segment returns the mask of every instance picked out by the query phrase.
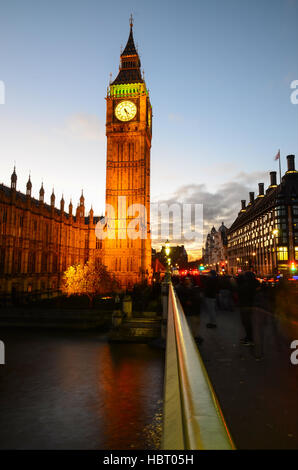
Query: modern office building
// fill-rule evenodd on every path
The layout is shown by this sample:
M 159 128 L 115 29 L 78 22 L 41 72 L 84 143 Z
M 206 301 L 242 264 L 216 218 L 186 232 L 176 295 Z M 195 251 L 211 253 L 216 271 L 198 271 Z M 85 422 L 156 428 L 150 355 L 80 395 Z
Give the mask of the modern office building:
M 287 155 L 287 170 L 278 185 L 275 171 L 270 172 L 270 185 L 264 193 L 264 183 L 259 183 L 259 192 L 256 198 L 254 192 L 250 192 L 248 205 L 245 200 L 241 200 L 241 209 L 236 219 L 228 231 L 228 271 L 233 275 L 245 270 L 252 270 L 261 275 L 268 275 L 280 273 L 288 277 L 295 273 L 298 262 L 298 173 L 295 169 L 295 155 Z

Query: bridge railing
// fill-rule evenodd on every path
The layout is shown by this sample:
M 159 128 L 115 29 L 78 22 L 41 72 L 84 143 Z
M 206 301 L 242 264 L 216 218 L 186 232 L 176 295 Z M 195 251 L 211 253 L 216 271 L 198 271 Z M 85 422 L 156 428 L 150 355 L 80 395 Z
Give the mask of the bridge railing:
M 234 449 L 235 447 L 218 401 L 189 327 L 181 305 L 171 283 L 169 289 L 167 335 L 164 402 L 164 414 L 162 448 L 166 450 L 185 450 Z

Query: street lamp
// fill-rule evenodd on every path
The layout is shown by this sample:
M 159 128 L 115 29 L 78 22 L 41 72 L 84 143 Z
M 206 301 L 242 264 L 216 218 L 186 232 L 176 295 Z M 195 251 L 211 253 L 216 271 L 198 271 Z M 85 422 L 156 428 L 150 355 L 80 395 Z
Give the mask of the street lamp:
M 170 267 L 171 259 L 169 258 L 170 250 L 170 244 L 168 240 L 165 243 L 165 251 L 167 259 L 166 275 L 165 278 L 166 282 L 170 283 Z
M 170 245 L 168 239 L 165 243 L 165 252 L 167 257 L 169 256 L 170 252 Z
M 236 266 L 237 272 L 238 274 L 241 270 L 239 266 L 240 260 L 240 259 L 238 256 L 236 259 Z

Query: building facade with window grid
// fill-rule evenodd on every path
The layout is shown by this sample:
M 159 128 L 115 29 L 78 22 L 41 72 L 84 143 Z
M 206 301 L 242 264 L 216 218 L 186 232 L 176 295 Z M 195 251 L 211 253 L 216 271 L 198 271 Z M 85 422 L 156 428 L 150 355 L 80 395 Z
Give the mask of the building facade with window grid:
M 287 170 L 278 186 L 276 179 L 276 172 L 270 172 L 270 185 L 264 194 L 264 183 L 259 183 L 259 193 L 257 197 L 251 191 L 249 202 L 246 206 L 246 200 L 241 200 L 241 209 L 236 219 L 228 231 L 228 273 L 235 274 L 247 270 L 252 270 L 260 275 L 282 274 L 286 276 L 294 274 L 298 264 L 298 173 L 295 169 L 295 155 L 287 155 Z
M 17 176 L 14 169 L 11 179 L 11 187 L 0 185 L 0 304 L 26 297 L 31 298 L 38 298 L 58 294 L 64 271 L 71 265 L 78 263 L 85 263 L 88 259 L 99 263 L 103 256 L 102 240 L 96 239 L 95 226 L 101 217 L 94 217 L 92 208 L 86 218 L 85 214 L 84 195 L 81 195 L 75 214 L 72 213 L 73 207 L 70 201 L 67 213 L 64 209 L 64 201 L 63 196 L 60 202 L 60 209 L 55 208 L 55 196 L 53 191 L 51 198 L 51 205 L 44 203 L 44 189 L 42 184 L 39 193 L 39 200 L 31 196 L 32 185 L 29 177 L 26 188 L 26 194 L 17 191 Z

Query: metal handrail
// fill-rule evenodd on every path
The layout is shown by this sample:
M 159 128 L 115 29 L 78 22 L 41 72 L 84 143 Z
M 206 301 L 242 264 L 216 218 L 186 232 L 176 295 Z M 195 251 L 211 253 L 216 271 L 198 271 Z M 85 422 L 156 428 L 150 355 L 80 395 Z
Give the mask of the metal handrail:
M 223 414 L 197 347 L 180 303 L 174 291 L 172 284 L 169 285 L 168 316 L 165 382 L 163 437 L 162 448 L 166 450 L 175 450 L 182 449 L 195 450 L 224 449 L 229 450 L 236 449 L 224 418 Z

